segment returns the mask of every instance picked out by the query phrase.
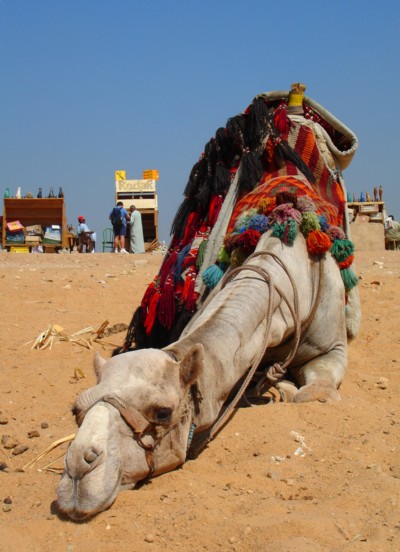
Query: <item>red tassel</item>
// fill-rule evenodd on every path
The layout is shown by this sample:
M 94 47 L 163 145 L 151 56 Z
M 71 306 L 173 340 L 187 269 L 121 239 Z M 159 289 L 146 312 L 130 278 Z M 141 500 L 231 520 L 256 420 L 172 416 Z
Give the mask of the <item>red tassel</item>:
M 261 236 L 261 234 L 258 230 L 249 229 L 242 232 L 239 236 L 237 240 L 238 245 L 243 248 L 247 252 L 253 252 Z
M 208 216 L 209 225 L 213 227 L 216 222 L 223 202 L 223 199 L 221 195 L 215 195 L 211 200 L 209 209 Z
M 177 259 L 178 254 L 176 250 L 174 250 L 170 252 L 169 257 L 166 258 L 163 262 L 160 269 L 159 273 L 160 283 L 159 281 L 160 288 L 164 286 L 165 282 L 169 275 Z
M 150 334 L 155 322 L 157 311 L 158 304 L 160 299 L 160 293 L 158 292 L 152 296 L 150 301 L 147 315 L 145 321 L 144 325 L 147 336 L 148 335 Z
M 195 310 L 196 306 L 196 302 L 199 294 L 194 291 L 195 287 L 196 279 L 196 275 L 195 271 L 189 271 L 186 278 L 182 294 L 182 299 L 185 303 L 186 309 L 190 311 Z
M 274 123 L 275 127 L 278 131 L 283 139 L 286 139 L 289 133 L 290 127 L 290 122 L 286 109 L 286 104 L 282 104 L 275 110 L 274 117 Z
M 169 330 L 173 323 L 175 316 L 176 309 L 174 293 L 174 288 L 173 283 L 171 278 L 168 278 L 162 291 L 160 298 L 158 309 L 158 318 L 161 324 Z
M 147 312 L 147 308 L 150 300 L 156 291 L 155 284 L 154 280 L 148 286 L 142 299 L 141 306 L 144 311 Z
M 192 275 L 191 271 L 189 271 L 186 276 L 182 291 L 182 296 L 181 294 L 182 300 L 182 301 L 186 302 L 188 292 L 192 277 Z
M 185 232 L 182 241 L 183 245 L 187 245 L 189 242 L 194 236 L 197 230 L 197 226 L 199 221 L 199 214 L 196 212 L 192 212 L 189 216 L 187 222 Z
M 274 125 L 279 132 L 282 138 L 286 139 L 288 135 L 290 128 L 290 121 L 287 114 L 286 104 L 282 104 L 275 110 L 274 117 Z

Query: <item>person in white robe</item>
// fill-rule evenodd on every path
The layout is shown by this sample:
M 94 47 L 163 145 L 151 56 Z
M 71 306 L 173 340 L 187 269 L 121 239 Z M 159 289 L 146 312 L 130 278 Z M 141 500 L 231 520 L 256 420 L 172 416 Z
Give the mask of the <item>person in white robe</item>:
M 129 209 L 130 215 L 130 219 L 128 223 L 130 230 L 130 253 L 134 253 L 139 254 L 145 253 L 144 238 L 143 234 L 142 219 L 141 214 L 134 205 L 131 205 Z

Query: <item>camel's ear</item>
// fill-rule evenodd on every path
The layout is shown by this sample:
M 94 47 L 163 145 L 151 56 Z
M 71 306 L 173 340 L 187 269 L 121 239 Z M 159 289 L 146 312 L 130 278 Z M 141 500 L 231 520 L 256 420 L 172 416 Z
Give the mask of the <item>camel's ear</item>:
M 180 363 L 180 375 L 182 383 L 186 386 L 191 385 L 197 380 L 203 368 L 204 364 L 204 349 L 202 344 L 198 343 L 199 344 L 194 345 L 188 350 Z
M 97 382 L 98 384 L 101 379 L 102 371 L 105 364 L 106 364 L 106 360 L 102 358 L 100 354 L 96 351 L 94 358 L 94 365 L 95 373 L 97 377 Z

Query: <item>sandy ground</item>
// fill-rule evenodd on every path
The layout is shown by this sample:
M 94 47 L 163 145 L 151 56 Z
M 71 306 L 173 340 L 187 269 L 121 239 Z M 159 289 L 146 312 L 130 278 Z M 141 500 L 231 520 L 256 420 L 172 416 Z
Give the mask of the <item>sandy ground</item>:
M 342 400 L 336 404 L 272 404 L 239 410 L 230 423 L 197 460 L 187 462 L 183 468 L 160 477 L 136 491 L 121 492 L 113 506 L 90 521 L 78 524 L 60 519 L 55 508 L 56 489 L 63 460 L 57 459 L 67 448 L 62 445 L 31 468 L 22 469 L 56 440 L 76 431 L 70 408 L 77 393 L 93 384 L 92 360 L 95 349 L 108 359 L 113 345 L 93 343 L 94 351 L 74 342 L 55 340 L 51 349 L 35 350 L 28 343 L 53 324 L 61 325 L 68 336 L 91 325 L 96 329 L 105 321 L 127 324 L 146 287 L 156 273 L 161 261 L 161 254 L 129 256 L 106 254 L 82 255 L 37 255 L 0 253 L 1 336 L 0 377 L 0 462 L 9 466 L 0 472 L 0 551 L 74 552 L 117 551 L 279 551 L 400 551 L 400 400 L 400 346 L 399 327 L 400 251 L 360 251 L 357 256 L 364 321 L 360 335 L 350 347 L 348 374 L 341 388 Z M 124 332 L 103 339 L 110 344 L 122 344 Z M 43 468 L 52 461 L 55 472 Z M 23 447 L 8 448 L 13 441 Z

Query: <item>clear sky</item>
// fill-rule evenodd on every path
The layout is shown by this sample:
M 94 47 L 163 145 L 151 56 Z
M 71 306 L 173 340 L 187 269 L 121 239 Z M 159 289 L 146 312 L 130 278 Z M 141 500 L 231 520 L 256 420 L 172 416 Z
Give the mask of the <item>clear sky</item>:
M 66 197 L 68 223 L 76 224 L 77 215 L 85 215 L 89 226 L 100 234 L 108 225 L 108 215 L 114 203 L 114 170 L 125 169 L 129 179 L 141 178 L 143 169 L 159 169 L 158 193 L 159 197 L 160 239 L 169 242 L 171 223 L 191 169 L 208 141 L 229 118 L 243 111 L 258 93 L 274 90 L 288 90 L 293 81 L 307 84 L 306 94 L 322 105 L 358 135 L 360 148 L 344 176 L 349 193 L 372 192 L 374 185 L 382 185 L 388 212 L 400 218 L 399 177 L 397 166 L 400 126 L 399 107 L 400 3 L 396 0 L 334 0 L 330 1 L 206 0 L 0 0 L 0 59 L 1 75 L 0 164 L 1 194 L 8 186 L 13 195 L 20 185 L 24 194 L 30 190 L 35 196 L 40 185 L 46 195 L 51 185 L 57 193 L 61 185 Z

